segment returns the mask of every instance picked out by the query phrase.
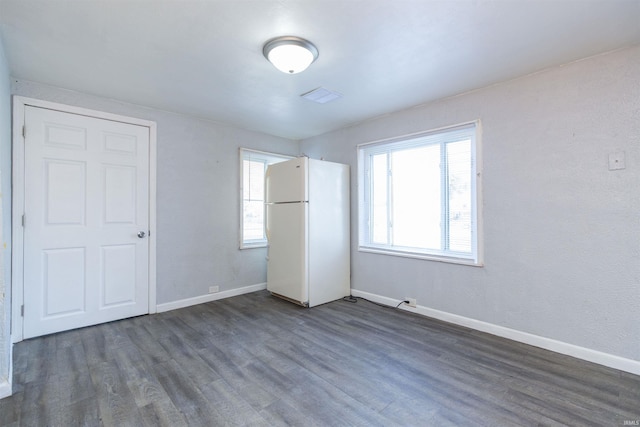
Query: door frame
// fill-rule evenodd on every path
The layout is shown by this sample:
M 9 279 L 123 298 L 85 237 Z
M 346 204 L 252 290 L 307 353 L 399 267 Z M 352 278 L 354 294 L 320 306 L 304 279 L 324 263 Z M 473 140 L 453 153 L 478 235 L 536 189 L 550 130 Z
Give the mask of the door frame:
M 12 236 L 11 309 L 12 313 L 11 342 L 16 343 L 23 340 L 23 321 L 22 308 L 24 301 L 24 231 L 22 223 L 22 218 L 24 214 L 25 192 L 25 155 L 23 130 L 25 117 L 25 110 L 28 106 L 41 108 L 146 127 L 149 129 L 149 267 L 149 285 L 148 300 L 149 314 L 156 313 L 157 309 L 156 302 L 156 185 L 157 127 L 156 122 L 94 110 L 20 96 L 13 96 L 12 142 Z

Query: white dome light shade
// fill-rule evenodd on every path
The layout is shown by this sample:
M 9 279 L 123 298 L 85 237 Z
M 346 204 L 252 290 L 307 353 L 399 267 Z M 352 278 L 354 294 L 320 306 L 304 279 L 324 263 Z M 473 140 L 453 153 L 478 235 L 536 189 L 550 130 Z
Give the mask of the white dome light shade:
M 318 50 L 313 44 L 301 38 L 290 36 L 286 36 L 273 39 L 266 43 L 263 49 L 264 56 L 279 70 L 288 74 L 294 74 L 305 70 L 318 56 Z
M 302 47 L 295 45 L 281 45 L 274 48 L 269 52 L 268 59 L 276 68 L 283 72 L 293 74 L 303 71 L 312 63 L 314 59 L 312 53 L 308 50 Z

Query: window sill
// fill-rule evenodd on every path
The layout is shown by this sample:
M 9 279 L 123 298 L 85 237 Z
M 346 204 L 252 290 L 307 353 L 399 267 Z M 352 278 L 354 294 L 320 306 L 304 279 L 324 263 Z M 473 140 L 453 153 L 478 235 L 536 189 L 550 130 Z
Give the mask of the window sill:
M 449 257 L 451 256 L 443 256 L 405 251 L 391 250 L 381 248 L 364 246 L 359 246 L 358 251 L 367 253 L 371 253 L 417 259 L 463 265 L 478 267 L 483 267 L 484 265 L 482 261 L 478 260 L 478 261 L 472 259 Z
M 241 250 L 250 249 L 261 248 L 265 248 L 267 247 L 267 243 L 265 242 L 262 242 L 258 243 L 242 243 L 239 248 Z

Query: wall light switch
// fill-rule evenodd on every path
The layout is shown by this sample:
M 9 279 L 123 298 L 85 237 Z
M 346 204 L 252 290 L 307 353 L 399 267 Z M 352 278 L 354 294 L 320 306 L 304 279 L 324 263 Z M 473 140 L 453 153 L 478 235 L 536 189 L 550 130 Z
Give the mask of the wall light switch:
M 623 152 L 618 152 L 609 154 L 609 170 L 611 171 L 616 170 L 625 169 L 625 152 L 621 151 Z

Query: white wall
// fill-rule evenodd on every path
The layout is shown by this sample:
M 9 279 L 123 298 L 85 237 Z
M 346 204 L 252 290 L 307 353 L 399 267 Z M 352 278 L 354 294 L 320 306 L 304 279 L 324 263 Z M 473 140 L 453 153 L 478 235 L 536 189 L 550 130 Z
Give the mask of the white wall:
M 11 271 L 10 267 L 11 253 L 11 174 L 11 107 L 9 70 L 2 42 L 0 38 L 0 179 L 1 183 L 0 204 L 0 241 L 3 245 L 0 249 L 0 398 L 10 393 L 10 329 L 11 307 Z
M 266 282 L 266 249 L 239 250 L 238 238 L 239 220 L 239 146 L 293 155 L 298 155 L 298 142 L 226 126 L 204 120 L 124 103 L 26 81 L 14 80 L 11 87 L 13 94 L 156 121 L 157 129 L 157 303 L 162 304 L 202 296 L 208 293 L 209 286 L 218 285 L 221 292 Z
M 640 362 L 640 322 L 638 318 L 640 296 L 640 46 L 581 61 L 469 93 L 419 106 L 301 142 L 302 153 L 352 165 L 352 194 L 356 195 L 356 144 L 481 119 L 483 128 L 484 190 L 484 232 L 485 264 L 483 268 L 357 252 L 357 199 L 352 199 L 352 289 L 390 298 L 415 297 L 422 306 Z M 626 152 L 626 170 L 608 171 L 608 154 L 621 151 Z

